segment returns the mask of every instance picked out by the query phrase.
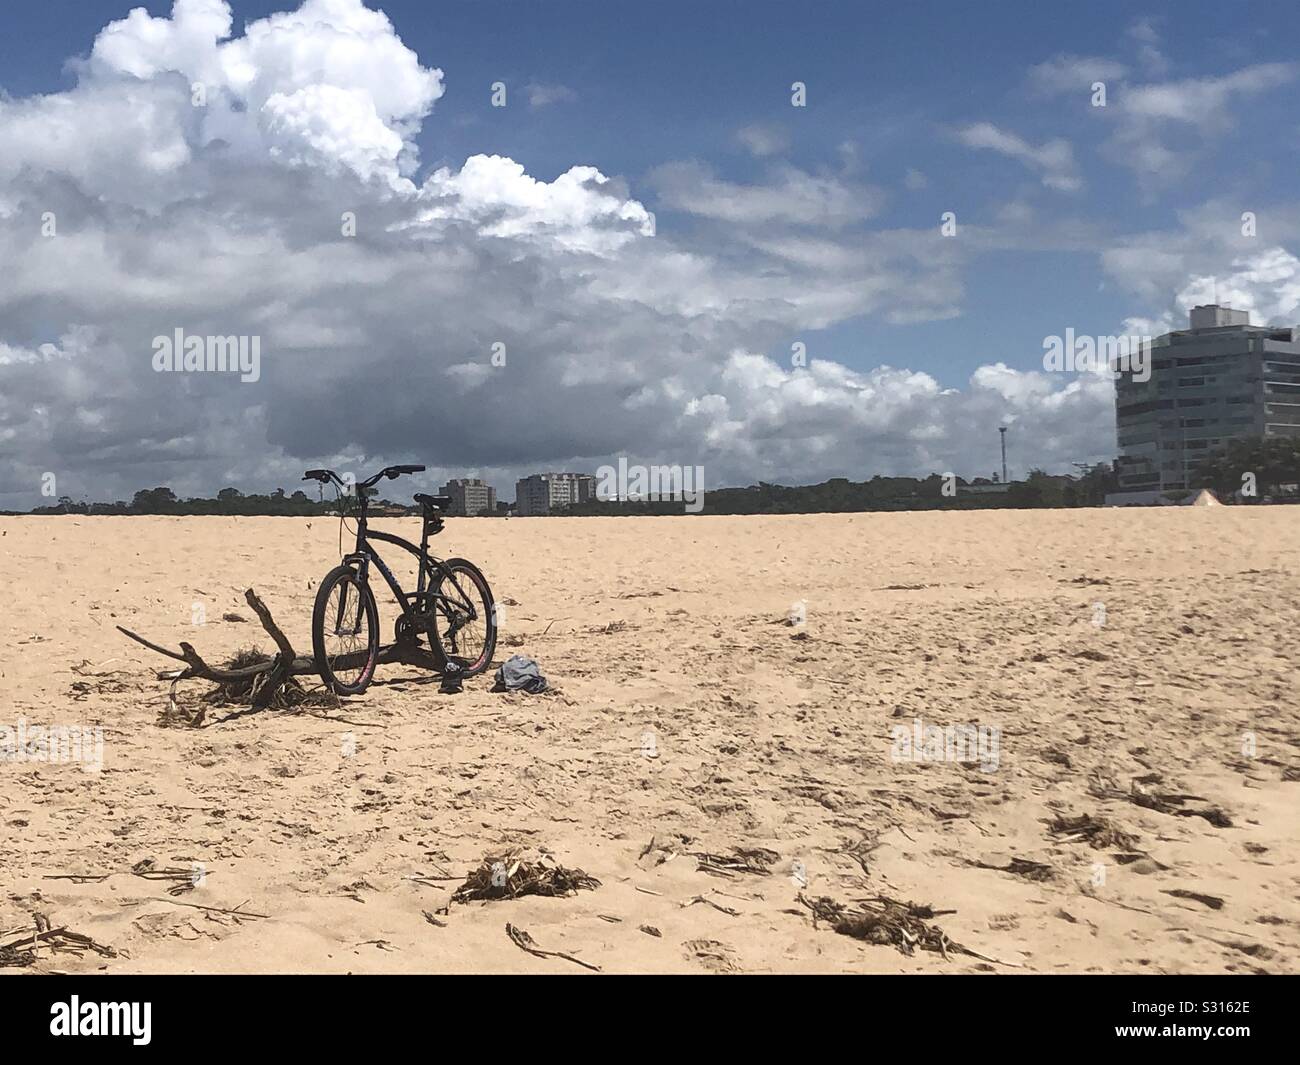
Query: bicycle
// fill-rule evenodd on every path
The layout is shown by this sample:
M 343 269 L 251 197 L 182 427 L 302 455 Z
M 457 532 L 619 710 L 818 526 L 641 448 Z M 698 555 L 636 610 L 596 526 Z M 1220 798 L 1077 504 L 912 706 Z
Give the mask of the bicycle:
M 442 560 L 428 553 L 428 540 L 445 528 L 441 512 L 451 504 L 450 497 L 415 493 L 414 500 L 422 506 L 422 532 L 419 546 L 389 533 L 369 530 L 367 490 L 381 479 L 425 471 L 424 465 L 389 466 L 357 485 L 356 542 L 354 551 L 326 575 L 316 595 L 312 621 L 313 653 L 316 667 L 326 688 L 342 695 L 360 694 L 370 685 L 380 658 L 378 609 L 369 578 L 371 563 L 377 567 L 391 590 L 401 612 L 395 624 L 396 648 L 410 659 L 410 652 L 419 652 L 419 634 L 427 637 L 433 666 L 440 673 L 458 672 L 463 678 L 483 672 L 491 662 L 498 634 L 494 600 L 483 572 L 461 557 Z M 412 594 L 405 591 L 372 545 L 372 541 L 391 543 L 418 558 L 417 588 Z M 340 523 L 344 521 L 342 499 L 350 489 L 334 470 L 315 469 L 306 471 L 302 479 L 335 484 L 340 490 Z

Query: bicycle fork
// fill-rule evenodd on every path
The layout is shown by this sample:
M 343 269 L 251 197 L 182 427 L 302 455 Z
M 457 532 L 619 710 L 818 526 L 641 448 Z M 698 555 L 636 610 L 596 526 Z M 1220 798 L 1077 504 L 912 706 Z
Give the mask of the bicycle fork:
M 340 582 L 339 587 L 339 598 L 333 632 L 334 636 L 345 636 L 354 637 L 359 635 L 363 618 L 363 604 L 361 592 L 356 592 L 356 608 L 351 623 L 351 627 L 345 627 L 351 582 Z M 355 554 L 344 558 L 344 563 L 355 563 L 357 567 L 357 583 L 362 588 L 366 587 L 368 580 L 368 569 L 369 557 L 363 554 Z

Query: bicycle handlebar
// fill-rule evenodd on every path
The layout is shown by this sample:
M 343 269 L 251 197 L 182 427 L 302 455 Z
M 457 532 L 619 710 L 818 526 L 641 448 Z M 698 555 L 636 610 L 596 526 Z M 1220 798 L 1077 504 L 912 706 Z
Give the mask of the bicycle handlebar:
M 404 464 L 386 467 L 370 478 L 359 483 L 359 487 L 370 487 L 385 477 L 392 479 L 404 474 L 424 472 L 427 467 L 416 464 Z M 305 471 L 302 480 L 316 480 L 322 483 L 332 480 L 341 487 L 346 487 L 343 481 L 333 470 L 321 469 L 313 469 Z

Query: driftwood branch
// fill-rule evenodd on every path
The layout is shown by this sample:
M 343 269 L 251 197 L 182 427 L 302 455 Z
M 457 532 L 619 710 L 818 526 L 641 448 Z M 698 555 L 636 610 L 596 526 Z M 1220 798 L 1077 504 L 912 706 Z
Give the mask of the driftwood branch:
M 302 690 L 294 678 L 318 673 L 314 658 L 298 655 L 260 597 L 250 588 L 245 591 L 245 599 L 276 646 L 278 652 L 266 661 L 230 668 L 210 665 L 189 643 L 181 641 L 179 652 L 167 649 L 120 625 L 115 627 L 126 637 L 159 654 L 185 664 L 184 669 L 159 675 L 164 679 L 175 681 L 190 679 L 203 679 L 219 685 L 246 689 L 253 709 L 264 709 L 275 701 L 277 695 L 287 688 Z M 404 663 L 436 671 L 440 668 L 431 655 L 415 642 L 390 644 L 379 648 L 378 663 Z M 337 657 L 333 663 L 340 669 L 356 668 L 364 664 L 368 652 L 361 651 Z M 196 725 L 202 722 L 203 715 L 202 710 L 187 723 Z M 170 705 L 175 706 L 174 696 Z
M 179 653 L 164 648 L 122 626 L 116 626 L 125 636 L 162 655 L 186 663 L 187 668 L 178 679 L 198 678 L 224 684 L 246 681 L 279 668 L 281 660 L 292 663 L 285 676 L 316 673 L 313 658 L 296 655 L 291 645 L 272 617 L 268 609 L 252 588 L 245 592 L 245 599 L 257 614 L 264 628 L 276 643 L 280 654 L 269 661 L 232 669 L 212 666 L 203 659 L 191 644 L 181 641 Z
M 263 677 L 255 680 L 252 704 L 255 709 L 264 708 L 281 688 L 293 678 L 293 670 L 297 657 L 291 644 L 273 619 L 268 609 L 251 587 L 245 594 L 246 600 L 256 613 L 263 627 L 273 639 L 280 652 L 272 659 L 270 671 Z

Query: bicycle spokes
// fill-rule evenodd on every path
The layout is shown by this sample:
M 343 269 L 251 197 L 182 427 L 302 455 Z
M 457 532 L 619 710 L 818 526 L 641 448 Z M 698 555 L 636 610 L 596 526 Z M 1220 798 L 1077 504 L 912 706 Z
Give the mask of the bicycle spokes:
M 333 618 L 332 630 L 326 633 L 329 659 L 336 660 L 366 650 L 368 641 L 362 635 L 362 630 L 366 623 L 363 594 L 348 580 L 340 580 L 331 591 L 325 616 Z
M 436 588 L 434 605 L 436 637 L 445 657 L 476 673 L 487 665 L 495 641 L 491 636 L 490 596 L 484 581 L 461 560 L 452 560 Z

